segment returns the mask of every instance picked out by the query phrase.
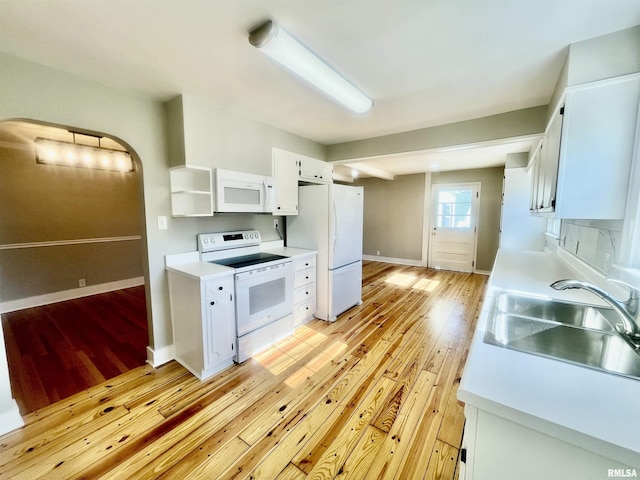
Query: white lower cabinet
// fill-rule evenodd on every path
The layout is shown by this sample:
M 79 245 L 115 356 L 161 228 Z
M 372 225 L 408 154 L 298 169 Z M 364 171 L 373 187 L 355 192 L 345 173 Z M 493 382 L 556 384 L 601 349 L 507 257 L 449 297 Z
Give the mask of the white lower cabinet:
M 632 467 L 607 457 L 574 445 L 551 434 L 544 433 L 466 404 L 465 409 L 465 429 L 462 444 L 460 463 L 460 480 L 540 480 L 564 480 L 568 479 L 597 480 L 628 473 L 639 472 Z
M 294 326 L 302 325 L 312 319 L 316 309 L 316 254 L 307 255 L 296 257 L 294 261 L 295 272 L 294 289 Z
M 207 314 L 204 329 L 205 348 L 204 357 L 205 371 L 225 362 L 234 357 L 235 329 L 235 311 L 233 297 L 234 288 L 233 277 L 205 283 L 206 298 L 205 302 Z
M 205 379 L 232 364 L 235 351 L 235 328 L 234 285 L 233 273 L 206 280 L 201 280 L 174 272 L 168 271 L 173 332 L 176 360 L 200 379 Z

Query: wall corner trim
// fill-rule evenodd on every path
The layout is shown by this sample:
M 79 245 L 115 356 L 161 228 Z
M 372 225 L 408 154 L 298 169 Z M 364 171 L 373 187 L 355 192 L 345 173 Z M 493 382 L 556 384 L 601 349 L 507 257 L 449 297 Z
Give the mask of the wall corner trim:
M 170 361 L 175 359 L 175 346 L 172 344 L 167 346 L 155 349 L 147 345 L 147 363 L 154 368 L 160 367 L 162 365 Z

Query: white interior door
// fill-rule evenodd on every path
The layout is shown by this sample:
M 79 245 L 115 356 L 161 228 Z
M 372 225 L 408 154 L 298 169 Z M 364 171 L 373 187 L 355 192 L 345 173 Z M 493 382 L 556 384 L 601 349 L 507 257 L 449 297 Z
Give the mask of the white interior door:
M 480 188 L 480 183 L 468 183 L 466 184 L 439 184 L 433 185 L 433 203 L 432 201 L 430 256 L 429 266 L 433 268 L 466 272 L 474 272 L 477 240 L 477 221 L 479 208 Z

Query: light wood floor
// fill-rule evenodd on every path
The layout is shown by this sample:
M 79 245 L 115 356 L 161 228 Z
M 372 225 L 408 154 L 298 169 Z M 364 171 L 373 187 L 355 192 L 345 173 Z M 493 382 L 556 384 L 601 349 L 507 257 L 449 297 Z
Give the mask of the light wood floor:
M 346 312 L 333 324 L 315 320 L 297 330 L 294 336 L 241 365 L 234 366 L 205 382 L 200 382 L 174 361 L 160 368 L 141 367 L 27 416 L 25 428 L 0 437 L 0 478 L 70 478 L 265 479 L 454 479 L 464 419 L 456 393 L 486 281 L 484 276 L 364 262 L 363 305 Z
M 22 415 L 46 406 L 145 364 L 148 339 L 145 293 L 144 286 L 133 287 L 3 314 L 2 320 L 12 391 Z

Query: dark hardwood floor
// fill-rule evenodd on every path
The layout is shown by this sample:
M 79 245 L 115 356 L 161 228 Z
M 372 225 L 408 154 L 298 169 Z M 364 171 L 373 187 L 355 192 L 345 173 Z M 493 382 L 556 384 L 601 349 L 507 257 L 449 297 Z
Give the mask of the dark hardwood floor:
M 106 293 L 3 314 L 2 318 L 12 391 L 22 415 L 32 412 L 145 364 L 148 333 L 144 285 Z
M 455 397 L 486 285 L 486 276 L 368 262 L 363 263 L 363 304 L 339 316 L 335 323 L 314 320 L 297 329 L 294 335 L 240 365 L 234 365 L 202 382 L 174 361 L 155 369 L 147 364 L 25 416 L 25 426 L 0 437 L 0 478 L 25 479 L 240 479 L 265 480 L 342 479 L 451 480 L 456 477 L 464 419 L 463 406 Z

